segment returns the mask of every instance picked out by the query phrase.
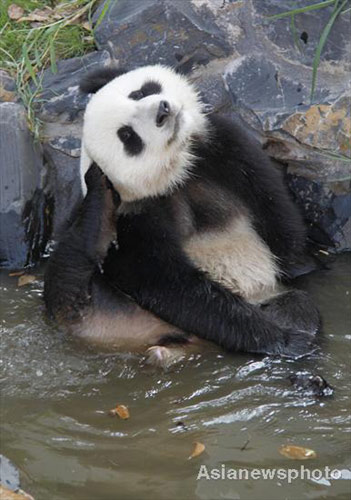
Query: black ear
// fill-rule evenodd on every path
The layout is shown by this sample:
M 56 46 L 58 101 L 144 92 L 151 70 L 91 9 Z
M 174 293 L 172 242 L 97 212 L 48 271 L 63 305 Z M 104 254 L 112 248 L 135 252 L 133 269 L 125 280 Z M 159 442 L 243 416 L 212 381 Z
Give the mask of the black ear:
M 83 77 L 80 83 L 80 90 L 86 94 L 95 93 L 101 88 L 115 78 L 127 72 L 127 70 L 111 66 L 109 67 L 101 67 L 91 71 L 87 75 Z

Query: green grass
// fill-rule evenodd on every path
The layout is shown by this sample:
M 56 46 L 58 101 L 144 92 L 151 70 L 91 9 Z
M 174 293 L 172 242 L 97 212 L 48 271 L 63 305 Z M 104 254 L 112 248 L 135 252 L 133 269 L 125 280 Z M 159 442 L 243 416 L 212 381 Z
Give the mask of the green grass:
M 18 94 L 27 110 L 28 124 L 35 137 L 39 137 L 41 125 L 33 110 L 33 102 L 40 92 L 42 75 L 43 70 L 49 67 L 54 74 L 57 70 L 57 60 L 81 56 L 95 49 L 93 32 L 82 25 L 81 20 L 90 22 L 93 10 L 98 6 L 101 0 L 56 0 L 52 1 L 30 0 L 0 0 L 0 68 L 7 70 L 16 80 Z M 22 7 L 27 15 L 35 9 L 41 9 L 45 7 L 51 7 L 64 14 L 60 19 L 48 19 L 44 24 L 32 26 L 32 22 L 11 20 L 8 15 L 8 7 L 13 3 Z M 100 23 L 106 11 L 105 8 L 97 22 Z
M 0 51 L 0 67 L 14 71 L 13 60 L 19 62 L 23 55 L 23 46 L 27 49 L 28 55 L 31 63 L 37 70 L 48 64 L 50 57 L 50 44 L 54 45 L 55 58 L 67 58 L 82 55 L 94 49 L 94 41 L 91 33 L 78 24 L 69 24 L 71 19 L 79 10 L 86 11 L 87 15 L 98 2 L 91 0 L 78 0 L 67 2 L 55 2 L 19 0 L 2 0 L 0 19 Z M 70 4 L 74 7 L 73 15 L 58 21 L 49 23 L 41 27 L 33 28 L 30 22 L 18 22 L 10 20 L 7 14 L 7 9 L 12 2 L 25 8 L 26 14 L 37 8 L 42 8 L 49 5 L 53 6 L 57 5 Z

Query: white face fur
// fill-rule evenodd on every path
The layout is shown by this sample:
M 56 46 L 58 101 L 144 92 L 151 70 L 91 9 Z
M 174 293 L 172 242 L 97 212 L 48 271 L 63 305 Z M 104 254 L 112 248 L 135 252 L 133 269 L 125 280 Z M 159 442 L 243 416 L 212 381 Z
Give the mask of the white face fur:
M 192 156 L 190 151 L 192 139 L 196 136 L 206 136 L 207 122 L 197 92 L 185 77 L 164 66 L 157 65 L 139 68 L 117 77 L 103 87 L 91 97 L 86 109 L 84 120 L 81 163 L 81 176 L 83 192 L 86 193 L 84 175 L 94 160 L 108 177 L 124 201 L 131 201 L 166 193 L 185 179 L 191 167 Z

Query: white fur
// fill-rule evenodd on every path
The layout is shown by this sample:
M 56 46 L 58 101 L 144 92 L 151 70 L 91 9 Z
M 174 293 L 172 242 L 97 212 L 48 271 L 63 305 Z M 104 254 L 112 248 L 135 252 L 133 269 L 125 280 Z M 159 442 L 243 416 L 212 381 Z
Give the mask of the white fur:
M 277 281 L 278 269 L 277 262 L 270 250 L 253 228 L 248 217 L 243 215 L 234 218 L 230 225 L 218 231 L 198 233 L 189 238 L 185 245 L 185 250 L 190 259 L 200 268 L 208 273 L 212 279 L 224 285 L 234 293 L 238 293 L 247 300 L 255 303 L 277 294 Z
M 164 194 L 180 183 L 186 178 L 191 167 L 191 144 L 193 136 L 206 135 L 207 122 L 197 92 L 184 76 L 178 75 L 171 69 L 160 65 L 143 67 L 119 76 L 103 87 L 93 96 L 87 106 L 84 119 L 83 138 L 81 161 L 81 176 L 83 192 L 87 193 L 83 177 L 94 160 L 105 173 L 118 191 L 123 201 L 131 201 Z M 116 133 L 121 126 L 131 126 L 142 139 L 145 146 L 140 155 L 129 157 Z M 130 93 L 141 88 L 143 84 L 150 80 L 159 83 L 162 88 L 162 93 L 148 96 L 138 101 L 127 98 Z M 156 114 L 161 100 L 169 101 L 172 113 L 164 127 L 156 127 Z M 178 113 L 179 130 L 174 140 L 175 118 Z

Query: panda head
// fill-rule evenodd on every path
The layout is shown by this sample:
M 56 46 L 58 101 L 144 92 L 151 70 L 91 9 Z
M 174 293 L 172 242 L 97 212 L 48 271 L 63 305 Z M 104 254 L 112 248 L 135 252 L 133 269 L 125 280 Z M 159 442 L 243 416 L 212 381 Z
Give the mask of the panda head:
M 111 68 L 103 68 L 89 75 L 81 84 L 81 88 L 84 92 L 93 94 L 85 111 L 82 142 L 81 175 L 83 192 L 86 192 L 84 176 L 92 162 L 96 162 L 108 177 L 124 201 L 133 201 L 147 197 L 165 194 L 184 180 L 190 171 L 192 160 L 191 147 L 194 139 L 207 137 L 207 120 L 197 92 L 187 79 L 170 68 L 157 65 L 143 67 L 127 72 Z

